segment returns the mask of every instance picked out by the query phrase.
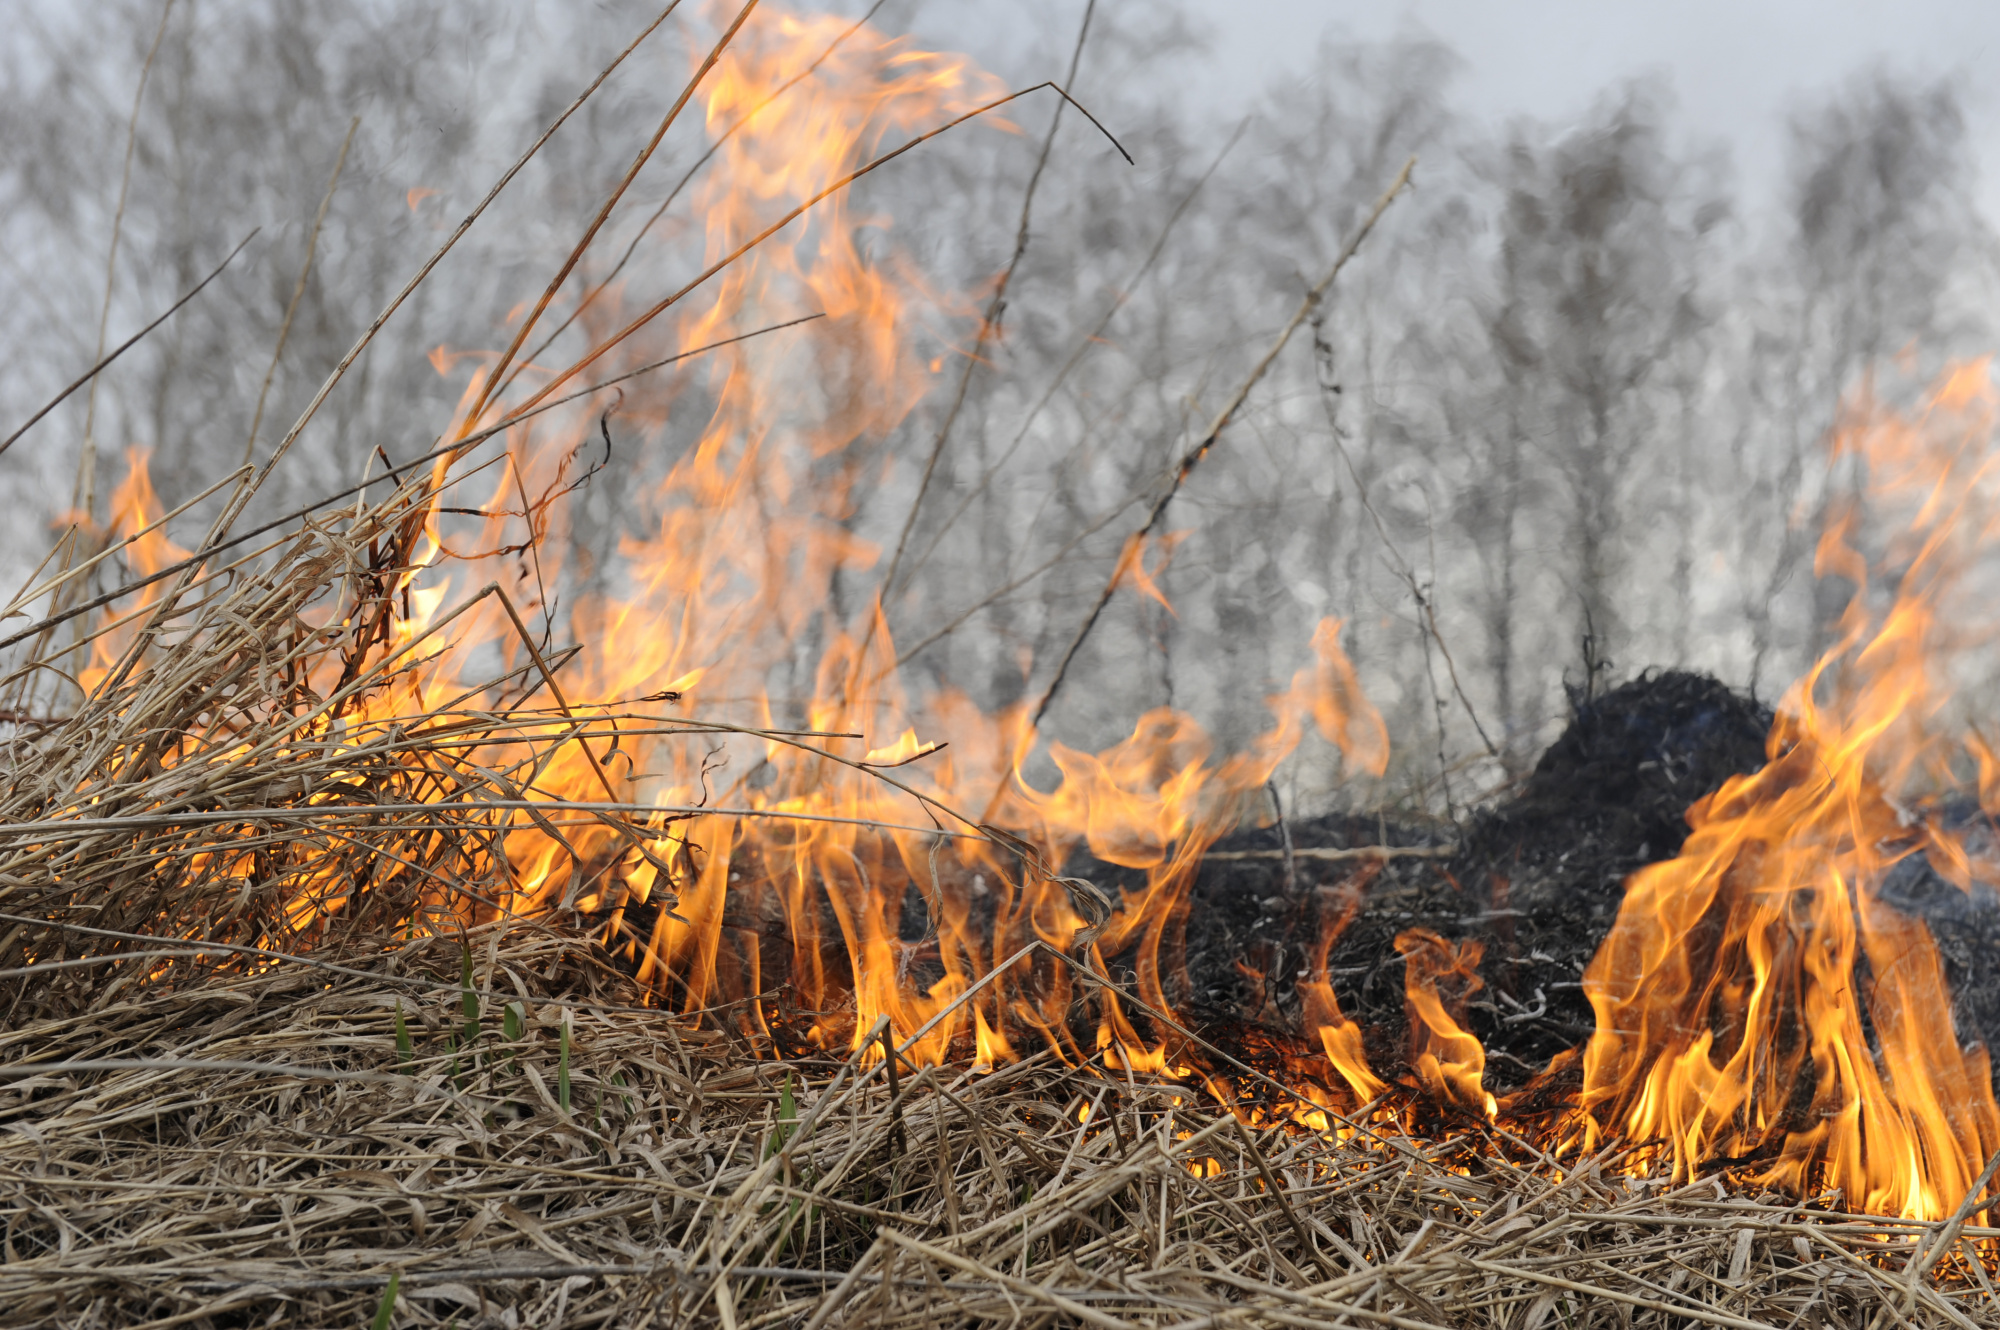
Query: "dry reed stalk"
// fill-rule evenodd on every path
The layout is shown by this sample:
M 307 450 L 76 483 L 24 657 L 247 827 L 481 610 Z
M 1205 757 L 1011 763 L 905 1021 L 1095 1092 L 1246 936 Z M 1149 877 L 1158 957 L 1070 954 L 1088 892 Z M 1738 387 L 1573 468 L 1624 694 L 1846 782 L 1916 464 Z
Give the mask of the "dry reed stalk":
M 1739 1327 L 1996 1324 L 1989 1263 L 2000 1231 L 1967 1227 L 1940 1245 L 1938 1226 L 1846 1215 L 1781 1198 L 1609 1175 L 1590 1160 L 1555 1175 L 1535 1153 L 1479 1131 L 1427 1142 L 1246 1128 L 1178 1083 L 1149 1083 L 1035 1057 L 988 1075 L 928 1066 L 888 1093 L 881 1059 L 746 1060 L 723 1033 L 657 1009 L 579 939 L 502 921 L 457 938 L 380 939 L 341 974 L 296 962 L 232 967 L 119 991 L 0 1033 L 0 1170 L 6 1263 L 0 1266 L 0 1323 L 104 1325 L 365 1322 L 396 1276 L 395 1325 L 905 1325 L 1280 1326 Z M 1944 1244 L 1930 1277 L 1909 1281 L 1907 1262 Z M 468 1009 L 461 986 L 468 957 L 481 1000 Z
M 283 356 L 293 322 L 307 289 L 320 235 L 354 138 L 360 124 L 360 115 L 353 116 L 336 158 L 326 191 L 308 234 L 306 246 L 298 277 L 280 325 L 269 364 L 262 381 L 245 444 L 243 464 L 247 465 L 253 460 L 255 445 L 272 381 Z
M 1317 310 L 1335 280 L 1409 181 L 1417 160 L 1412 156 L 1347 241 L 1324 276 L 1306 292 L 1287 324 L 1216 414 L 1197 443 L 1180 457 L 1163 492 L 1156 498 L 1141 526 L 1128 539 L 1127 549 L 1136 551 L 1152 534 L 1190 474 L 1210 452 L 1300 326 Z M 1039 726 L 1063 684 L 1072 663 L 1123 578 L 1126 566 L 1122 558 L 1058 662 L 1054 675 L 1031 714 L 1031 724 Z
M 16 744 L 0 809 L 0 1179 L 0 1322 L 118 1325 L 367 1320 L 396 1278 L 392 1324 L 930 1324 L 1541 1326 L 1962 1326 L 2000 1323 L 1989 1274 L 2000 1232 L 1852 1216 L 1782 1198 L 1606 1175 L 1600 1159 L 1565 1165 L 1485 1128 L 1410 1140 L 1384 1114 L 1360 1132 L 1247 1129 L 1194 1088 L 1036 1056 L 993 1073 L 906 1066 L 891 1088 L 882 1058 L 778 1060 L 744 1047 L 717 1013 L 667 1014 L 565 915 L 513 916 L 503 835 L 536 824 L 587 872 L 614 838 L 664 814 L 643 804 L 552 802 L 533 783 L 556 748 L 636 728 L 693 736 L 728 729 L 621 705 L 587 713 L 536 695 L 561 661 L 523 662 L 483 687 L 513 706 L 473 710 L 455 698 L 361 714 L 351 704 L 398 683 L 469 600 L 393 650 L 379 642 L 436 482 L 421 472 L 381 501 L 307 524 L 159 624 L 145 667 Z M 350 627 L 331 637 L 306 619 L 332 596 Z M 802 746 L 826 736 L 745 731 Z
M 125 151 L 106 262 L 105 290 L 99 314 L 93 361 L 102 363 L 112 301 L 116 288 L 117 263 L 136 150 L 140 117 L 151 72 L 171 19 L 176 0 L 165 0 L 157 28 L 140 68 L 127 127 Z M 93 376 L 87 402 L 78 474 L 72 504 L 88 515 L 94 508 L 93 482 L 96 452 L 94 429 L 98 383 Z
M 662 737 L 738 732 L 802 747 L 913 794 L 891 774 L 811 745 L 829 736 L 694 723 L 624 703 L 577 709 L 496 585 L 478 591 L 404 641 L 396 603 L 428 519 L 494 425 L 455 442 L 381 479 L 388 495 L 332 511 L 325 502 L 225 542 L 256 479 L 245 481 L 194 557 L 20 630 L 0 650 L 98 607 L 115 616 L 90 628 L 114 662 L 71 712 L 14 722 L 0 828 L 0 1323 L 104 1326 L 341 1323 L 578 1326 L 951 1325 L 1545 1327 L 2000 1325 L 1990 1273 L 2000 1230 L 1848 1215 L 1781 1197 L 1605 1175 L 1603 1158 L 1566 1164 L 1483 1124 L 1412 1140 L 1383 1111 L 1357 1129 L 1252 1128 L 1190 1086 L 1038 1054 L 991 1072 L 897 1063 L 925 1032 L 852 1055 L 780 1060 L 737 1039 L 725 1009 L 667 1014 L 565 910 L 525 899 L 502 840 L 532 826 L 566 851 L 569 895 L 676 816 L 761 811 L 676 808 L 550 798 L 537 782 L 559 750 L 639 728 Z M 499 596 L 527 658 L 447 699 L 418 696 L 410 684 L 455 620 Z M 357 344 L 257 476 L 266 475 L 408 287 Z M 515 411 L 539 410 L 635 323 Z M 32 655 L 12 682 L 23 699 L 54 662 Z M 976 991 L 1046 944 L 1032 943 L 967 990 Z M 1274 1111 L 1285 1088 L 1251 1074 Z M 226 566 L 215 555 L 276 531 Z M 172 576 L 166 595 L 115 608 Z M 1193 1048 L 1200 1037 L 1153 1013 Z

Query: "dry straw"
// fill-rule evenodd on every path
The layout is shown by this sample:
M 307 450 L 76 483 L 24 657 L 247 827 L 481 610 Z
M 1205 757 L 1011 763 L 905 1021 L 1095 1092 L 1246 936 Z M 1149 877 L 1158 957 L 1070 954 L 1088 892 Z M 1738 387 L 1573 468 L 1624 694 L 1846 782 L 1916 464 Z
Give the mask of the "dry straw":
M 1035 1056 L 995 1071 L 898 1064 L 869 1031 L 856 1056 L 783 1061 L 738 1040 L 726 1012 L 664 1014 L 562 908 L 523 919 L 502 838 L 531 824 L 567 851 L 572 885 L 647 847 L 665 813 L 619 801 L 554 802 L 535 783 L 563 749 L 601 753 L 611 731 L 704 734 L 717 729 L 626 704 L 576 711 L 503 592 L 490 585 L 399 642 L 398 591 L 442 490 L 476 469 L 487 428 L 444 446 L 445 472 L 414 464 L 243 536 L 226 535 L 258 478 L 246 475 L 190 561 L 84 600 L 80 578 L 30 589 L 8 611 L 19 656 L 3 683 L 11 738 L 0 825 L 0 1324 L 98 1326 L 305 1324 L 576 1326 L 1139 1326 L 1872 1327 L 2000 1324 L 1987 1266 L 2000 1233 L 1961 1222 L 1912 1223 L 1849 1215 L 1704 1179 L 1685 1186 L 1623 1176 L 1614 1157 L 1556 1162 L 1504 1133 L 1473 1126 L 1436 1138 L 1246 1126 L 1191 1087 Z M 383 715 L 464 614 L 491 599 L 516 629 L 514 664 L 465 691 Z M 81 639 L 118 644 L 88 694 L 57 708 L 78 651 L 54 630 L 100 609 Z M 830 736 L 755 731 L 802 746 Z
M 881 1057 L 772 1062 L 691 1018 L 638 1010 L 643 998 L 590 947 L 543 930 L 502 926 L 386 946 L 339 972 L 287 962 L 112 992 L 101 976 L 79 980 L 90 1001 L 1 1034 L 0 1171 L 6 1190 L 0 1318 L 13 1325 L 365 1324 L 395 1278 L 392 1324 L 654 1325 L 1537 1326 L 1972 1326 L 1994 1323 L 1993 1291 L 1975 1253 L 1996 1231 L 1889 1221 L 1731 1193 L 1716 1180 L 1678 1187 L 1621 1177 L 1601 1158 L 1558 1166 L 1502 1134 L 1424 1141 L 1247 1129 L 1181 1086 L 1032 1058 L 991 1074 L 904 1065 L 892 1091 Z

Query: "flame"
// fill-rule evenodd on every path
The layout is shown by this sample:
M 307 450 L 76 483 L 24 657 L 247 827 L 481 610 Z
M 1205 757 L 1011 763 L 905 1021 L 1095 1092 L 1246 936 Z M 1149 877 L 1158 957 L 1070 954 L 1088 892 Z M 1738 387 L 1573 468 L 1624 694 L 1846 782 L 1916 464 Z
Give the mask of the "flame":
M 1484 944 L 1477 940 L 1448 941 L 1429 929 L 1413 928 L 1398 935 L 1393 944 L 1405 960 L 1405 1000 L 1409 1013 L 1410 1065 L 1426 1090 L 1437 1100 L 1456 1103 L 1491 1118 L 1497 1115 L 1497 1101 L 1483 1086 L 1485 1055 L 1481 1042 L 1462 1025 L 1467 1001 L 1484 986 L 1476 968 L 1483 956 Z
M 1852 1208 L 1930 1220 L 1954 1211 L 2000 1140 L 1986 1050 L 1959 1044 L 1940 956 L 1927 926 L 1884 899 L 1884 886 L 1898 866 L 1929 867 L 1965 889 L 2000 869 L 1936 816 L 1918 815 L 1963 786 L 1966 769 L 1983 773 L 1975 788 L 1991 795 L 1989 755 L 1945 738 L 1953 667 L 1988 635 L 1976 631 L 1976 558 L 1999 528 L 1991 368 L 1983 361 L 1950 372 L 1914 419 L 1862 402 L 1834 445 L 1867 469 L 1870 504 L 1905 521 L 1879 561 L 1889 592 L 1876 594 L 1858 540 L 1861 512 L 1851 503 L 1824 531 L 1816 567 L 1855 584 L 1835 643 L 1782 701 L 1762 771 L 1732 780 L 1688 812 L 1691 834 L 1679 856 L 1633 876 L 1615 925 L 1585 974 L 1597 1028 L 1585 1051 L 1583 1103 L 1591 1133 L 1649 1142 L 1682 1178 L 1710 1159 L 1752 1160 L 1766 1179 L 1804 1191 L 1816 1182 L 1839 1188 Z
M 122 557 L 133 576 L 145 577 L 187 557 L 189 553 L 168 539 L 163 527 L 156 526 L 164 510 L 149 476 L 149 449 L 128 448 L 125 454 L 126 474 L 109 499 L 108 526 L 95 534 L 102 545 L 123 542 Z M 168 585 L 157 583 L 142 587 L 129 607 L 98 626 L 91 635 L 88 661 L 76 676 L 86 695 L 100 687 L 137 643 L 142 622 L 168 591 Z M 88 526 L 87 515 L 71 515 L 71 519 Z
M 1390 1087 L 1370 1069 L 1363 1046 L 1363 1033 L 1358 1025 L 1343 1014 L 1327 973 L 1330 949 L 1358 913 L 1369 881 L 1381 870 L 1379 860 L 1358 877 L 1347 880 L 1334 894 L 1334 909 L 1323 921 L 1315 946 L 1309 976 L 1299 984 L 1303 1002 L 1305 1027 L 1316 1033 L 1328 1063 L 1351 1091 L 1357 1103 L 1371 1103 L 1388 1093 Z
M 1097 1054 L 1134 1073 L 1191 1075 L 1196 1062 L 1147 1016 L 1100 992 L 1093 1036 L 1072 1021 L 1080 994 L 1068 967 L 1042 962 L 994 972 L 1031 940 L 1088 960 L 1132 957 L 1143 1007 L 1171 1014 L 1189 891 L 1204 850 L 1233 827 L 1312 724 L 1362 771 L 1383 771 L 1387 736 L 1328 620 L 1313 637 L 1314 663 L 1269 701 L 1274 724 L 1247 752 L 1219 759 L 1194 718 L 1162 709 L 1139 718 L 1130 738 L 1098 754 L 1048 744 L 1061 782 L 1044 792 L 1024 774 L 1037 737 L 1019 709 L 988 716 L 949 688 L 912 698 L 898 674 L 887 617 L 872 603 L 844 618 L 833 608 L 874 570 L 880 551 L 852 530 L 859 497 L 881 472 L 884 440 L 927 392 L 973 306 L 925 281 L 917 265 L 865 234 L 887 224 L 835 193 L 665 319 L 600 359 L 605 372 L 721 341 L 805 309 L 824 314 L 809 337 L 737 342 L 704 356 L 665 387 L 636 387 L 617 419 L 624 432 L 700 427 L 633 504 L 642 515 L 602 593 L 575 603 L 569 627 L 591 649 L 567 665 L 563 686 L 608 724 L 627 698 L 763 730 L 802 729 L 810 743 L 775 734 L 702 747 L 680 738 L 618 737 L 623 761 L 607 765 L 587 739 L 559 746 L 523 790 L 532 800 L 628 799 L 663 810 L 642 845 L 584 826 L 559 839 L 524 812 L 505 836 L 499 909 L 577 912 L 664 1002 L 691 1011 L 723 1008 L 756 1045 L 773 1037 L 761 993 L 767 964 L 780 968 L 810 1043 L 854 1049 L 884 1016 L 910 1059 L 937 1063 L 967 1045 L 977 1066 L 1005 1064 L 1027 1037 L 1079 1063 Z M 898 140 L 992 100 L 1000 86 L 961 57 L 922 51 L 863 25 L 763 8 L 746 23 L 697 90 L 715 158 L 695 187 L 693 244 L 712 263 Z M 440 648 L 364 704 L 368 716 L 421 715 L 427 700 L 464 688 L 465 660 L 482 650 L 519 669 L 526 645 L 516 619 L 495 599 L 453 605 L 481 551 L 536 549 L 537 567 L 507 585 L 525 622 L 550 615 L 571 515 L 561 499 L 611 422 L 554 415 L 512 429 L 476 532 L 434 506 L 387 593 L 398 607 L 382 649 Z M 1145 884 L 1109 902 L 977 839 L 942 844 L 912 794 L 971 811 L 1016 835 L 1034 863 L 1058 866 L 1075 846 L 1145 874 Z M 438 374 L 468 372 L 455 423 L 459 437 L 494 420 L 487 355 L 439 347 L 430 359 Z M 1172 610 L 1156 581 L 1183 535 L 1128 542 L 1118 572 L 1137 592 Z M 577 320 L 593 339 L 624 328 L 619 288 L 594 293 Z M 1353 1028 L 1328 1017 L 1330 1047 L 1349 1041 L 1343 1081 L 1377 1091 Z M 297 912 L 303 922 L 337 905 L 316 893 Z M 859 751 L 845 746 L 863 733 L 899 737 Z M 780 815 L 750 822 L 723 809 Z
M 868 750 L 862 765 L 882 767 L 894 767 L 906 765 L 939 750 L 943 745 L 933 742 L 919 742 L 914 728 L 906 728 L 895 742 L 887 746 Z
M 883 1021 L 912 1061 L 998 1068 L 1030 1049 L 1128 1074 L 1181 1078 L 1236 1109 L 1233 1084 L 1174 1028 L 1195 872 L 1312 730 L 1338 749 L 1349 774 L 1382 775 L 1390 741 L 1330 618 L 1312 633 L 1312 662 L 1267 700 L 1270 728 L 1227 756 L 1192 716 L 1156 708 L 1102 752 L 1047 742 L 1054 787 L 1030 779 L 1039 737 L 1022 707 L 985 715 L 961 692 L 906 687 L 883 606 L 865 595 L 881 551 L 853 530 L 859 506 L 973 309 L 891 248 L 860 237 L 887 224 L 836 194 L 600 363 L 607 373 L 720 342 L 801 310 L 824 313 L 809 337 L 733 342 L 657 383 L 639 378 L 616 417 L 551 415 L 513 426 L 476 524 L 443 512 L 448 460 L 437 463 L 435 499 L 394 555 L 354 580 L 393 613 L 316 670 L 343 670 L 402 651 L 414 658 L 340 723 L 403 722 L 466 690 L 481 656 L 537 681 L 572 734 L 520 775 L 523 801 L 635 803 L 651 811 L 632 837 L 593 823 L 561 835 L 525 810 L 506 829 L 480 909 L 582 920 L 662 1004 L 736 1025 L 754 1049 L 785 1040 L 856 1051 Z M 1933 811 L 1966 792 L 2000 817 L 2000 758 L 1979 739 L 1947 740 L 1954 659 L 1990 641 L 1964 626 L 1976 554 L 2000 522 L 1990 442 L 1995 397 L 1983 362 L 1948 376 L 1916 419 L 1859 407 L 1835 446 L 1868 472 L 1871 507 L 1906 517 L 1871 581 L 1860 502 L 1836 514 L 1817 564 L 1857 586 L 1832 647 L 1784 700 L 1764 768 L 1695 805 L 1682 855 L 1637 873 L 1584 985 L 1597 1015 L 1568 1132 L 1583 1149 L 1616 1137 L 1685 1178 L 1720 1158 L 1798 1192 L 1833 1185 L 1860 1208 L 1930 1219 L 1951 1211 L 2000 1141 L 1986 1053 L 1956 1039 L 1942 962 L 1927 928 L 1884 896 L 1894 871 L 1926 865 L 1964 891 L 2000 879 L 1993 852 Z M 684 243 L 718 260 L 886 147 L 992 99 L 998 85 L 970 64 L 837 19 L 763 9 L 749 20 L 698 89 L 715 160 L 698 183 Z M 1509 1110 L 1485 1085 L 1486 1051 L 1466 1025 L 1482 944 L 1412 928 L 1401 936 L 1410 1085 L 1376 1074 L 1327 963 L 1381 864 L 1320 892 L 1321 926 L 1304 976 L 1302 1037 L 1284 1059 L 1304 1104 L 1245 1116 L 1326 1131 L 1334 1112 L 1417 1093 L 1489 1120 Z M 650 488 L 621 496 L 639 516 L 611 569 L 563 567 L 574 515 L 565 502 L 616 421 L 649 451 Z M 82 683 L 93 689 L 142 645 L 133 626 L 163 587 L 96 630 Z M 467 371 L 456 436 L 492 422 L 486 354 L 436 349 L 438 374 Z M 1125 544 L 1117 577 L 1171 613 L 1158 581 L 1181 536 Z M 160 515 L 140 453 L 113 501 L 112 531 L 134 536 Z M 553 677 L 529 625 L 554 633 L 557 587 L 598 588 L 565 612 L 582 652 Z M 289 919 L 298 930 L 341 911 L 348 888 L 330 872 L 303 883 Z M 619 288 L 594 293 L 575 317 L 594 346 L 625 325 Z M 1130 874 L 1114 898 L 1060 871 L 1078 847 Z M 155 530 L 132 542 L 125 558 L 143 573 L 185 556 Z M 489 559 L 530 550 L 496 596 L 467 596 Z M 1051 951 L 1103 976 L 1114 959 L 1131 970 L 1134 1001 L 1050 957 Z M 424 921 L 471 908 L 440 890 L 419 906 Z M 945 825 L 940 808 L 966 809 L 991 840 Z M 301 628 L 359 634 L 359 611 Z M 332 723 L 307 737 L 340 749 Z
M 1122 549 L 1113 574 L 1114 583 L 1129 581 L 1135 591 L 1157 604 L 1169 614 L 1178 617 L 1177 611 L 1157 584 L 1157 579 L 1164 574 L 1180 544 L 1192 533 L 1188 531 L 1169 532 L 1150 541 L 1136 532 L 1129 537 Z M 1157 566 L 1150 570 L 1145 567 L 1144 556 L 1148 544 L 1158 550 Z

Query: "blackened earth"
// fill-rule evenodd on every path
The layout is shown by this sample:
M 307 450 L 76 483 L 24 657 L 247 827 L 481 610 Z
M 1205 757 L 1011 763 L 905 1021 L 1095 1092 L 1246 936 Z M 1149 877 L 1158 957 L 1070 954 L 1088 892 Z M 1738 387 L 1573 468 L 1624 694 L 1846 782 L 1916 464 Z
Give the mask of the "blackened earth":
M 1464 1001 L 1463 1017 L 1488 1051 L 1487 1085 L 1500 1092 L 1519 1087 L 1590 1036 L 1594 1018 L 1580 981 L 1616 917 L 1627 878 L 1641 866 L 1675 857 L 1689 833 L 1687 810 L 1730 778 L 1762 767 L 1771 710 L 1703 674 L 1653 672 L 1575 706 L 1571 723 L 1512 794 L 1455 827 L 1365 816 L 1294 821 L 1290 883 L 1277 827 L 1242 832 L 1219 842 L 1191 891 L 1184 924 L 1185 962 L 1167 988 L 1205 1028 L 1249 1051 L 1261 1035 L 1302 1041 L 1299 981 L 1307 976 L 1321 923 L 1358 890 L 1362 903 L 1328 954 L 1328 972 L 1343 1013 L 1361 1024 L 1372 1066 L 1382 1075 L 1406 1077 L 1408 1032 L 1398 934 L 1417 927 L 1480 950 L 1479 988 Z M 1919 854 L 1903 861 L 1883 886 L 1882 901 L 1927 922 L 1943 956 L 1961 1042 L 1992 1045 L 2000 1035 L 2000 893 L 1978 882 L 1969 893 L 1942 879 Z M 1408 856 L 1381 861 L 1312 858 L 1311 848 L 1456 846 L 1447 858 Z M 1975 807 L 1933 811 L 1976 848 L 1997 834 Z M 1104 883 L 1132 883 L 1138 875 L 1107 865 L 1073 860 L 1070 870 Z
M 1408 1031 L 1398 934 L 1419 927 L 1479 954 L 1478 987 L 1463 1003 L 1463 1018 L 1487 1049 L 1487 1086 L 1502 1092 L 1522 1086 L 1588 1039 L 1594 1019 L 1582 989 L 1583 972 L 1616 918 L 1626 878 L 1641 866 L 1675 857 L 1688 834 L 1687 809 L 1732 777 L 1763 766 L 1771 710 L 1703 674 L 1653 672 L 1576 705 L 1570 725 L 1508 796 L 1458 824 L 1381 815 L 1299 818 L 1288 823 L 1294 854 L 1288 866 L 1277 825 L 1241 830 L 1215 845 L 1166 937 L 1159 969 L 1167 999 L 1203 1037 L 1256 1063 L 1273 1049 L 1311 1054 L 1318 1042 L 1304 1026 L 1300 982 L 1312 973 L 1314 947 L 1328 918 L 1348 916 L 1327 957 L 1327 971 L 1343 1013 L 1361 1025 L 1371 1066 L 1386 1078 L 1407 1080 Z M 1880 893 L 1886 904 L 1926 921 L 1943 957 L 1961 1041 L 1992 1044 L 2000 1035 L 2000 897 L 1988 883 L 1967 892 L 1942 880 L 1920 854 L 1901 863 Z M 738 972 L 724 987 L 785 993 L 797 952 L 753 850 L 745 850 L 727 908 L 720 968 Z M 852 986 L 839 921 L 823 900 L 818 966 L 827 979 L 826 1013 L 796 1012 L 773 1025 L 781 1046 L 818 1019 L 841 1025 L 839 990 Z M 908 982 L 922 988 L 942 973 L 922 891 L 908 886 L 900 930 Z M 988 925 L 994 900 L 978 875 L 946 858 L 937 865 L 944 890 L 969 903 L 971 932 Z M 1094 882 L 1109 896 L 1143 887 L 1144 875 L 1077 852 L 1061 871 Z M 1976 807 L 1932 812 L 1976 846 L 1997 834 Z M 1105 957 L 1114 979 L 1131 988 L 1140 958 L 1131 952 Z M 1085 1048 L 1097 1018 L 1080 1003 L 1074 1033 Z M 1366 852 L 1384 846 L 1408 853 L 1384 859 Z M 1037 961 L 1042 980 L 1054 979 L 1055 962 Z M 1565 1077 L 1543 1081 L 1558 1096 Z

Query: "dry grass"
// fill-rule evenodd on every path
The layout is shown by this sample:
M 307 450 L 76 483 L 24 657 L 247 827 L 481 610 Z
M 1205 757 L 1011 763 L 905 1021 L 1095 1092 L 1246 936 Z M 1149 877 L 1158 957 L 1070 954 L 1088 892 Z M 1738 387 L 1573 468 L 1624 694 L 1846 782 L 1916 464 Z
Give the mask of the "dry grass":
M 103 998 L 75 1014 L 23 1025 L 0 1037 L 10 1082 L 0 1095 L 0 1173 L 6 1192 L 0 1321 L 85 1326 L 369 1323 L 396 1278 L 394 1325 L 1012 1325 L 1763 1326 L 1982 1325 L 2000 1322 L 1975 1243 L 1991 1261 L 1994 1231 L 1890 1222 L 1733 1195 L 1713 1180 L 1679 1188 L 1617 1177 L 1595 1163 L 1558 1169 L 1505 1139 L 1414 1140 L 1246 1130 L 1179 1086 L 1032 1059 L 991 1074 L 904 1067 L 892 1094 L 880 1060 L 762 1061 L 696 1020 L 636 1008 L 639 997 L 589 946 L 543 932 L 493 927 L 469 940 L 416 939 L 339 972 L 301 962 L 267 964 Z M 1908 1277 L 1913 1252 L 1943 1246 L 1928 1277 Z
M 2000 1324 L 1989 1272 L 2000 1231 L 1847 1216 L 1706 1181 L 1683 1187 L 1620 1176 L 1614 1159 L 1556 1161 L 1481 1127 L 1427 1139 L 1247 1127 L 1192 1088 L 1036 1056 L 989 1074 L 858 1057 L 785 1062 L 740 1043 L 713 1014 L 668 1015 L 616 967 L 560 899 L 526 919 L 502 838 L 532 824 L 566 848 L 568 897 L 658 836 L 661 812 L 624 805 L 607 778 L 602 802 L 552 801 L 535 783 L 553 762 L 620 732 L 701 733 L 716 728 L 619 704 L 576 713 L 502 593 L 492 586 L 438 616 L 434 634 L 477 605 L 507 609 L 513 655 L 461 696 L 400 699 L 443 636 L 400 641 L 400 593 L 430 510 L 479 458 L 468 450 L 445 475 L 421 467 L 252 539 L 222 540 L 256 483 L 242 479 L 194 559 L 135 585 L 87 595 L 95 551 L 65 550 L 52 577 L 5 608 L 19 667 L 0 686 L 8 743 L 0 825 L 0 1324 L 78 1327 L 285 1324 L 615 1326 L 1050 1325 L 1132 1326 L 1885 1327 Z M 65 694 L 91 642 L 105 643 L 103 678 Z M 662 901 L 684 865 L 658 864 Z
M 515 884 L 498 837 L 530 819 L 628 854 L 645 812 L 532 799 L 534 774 L 606 718 L 575 716 L 551 683 L 560 666 L 528 650 L 478 700 L 435 698 L 413 715 L 381 712 L 426 641 L 390 649 L 394 584 L 435 492 L 428 477 L 331 521 L 309 522 L 244 570 L 210 571 L 133 623 L 130 660 L 68 716 L 22 728 L 0 812 L 0 1178 L 4 1178 L 0 1321 L 88 1326 L 366 1323 L 394 1296 L 379 1324 L 826 1326 L 832 1324 L 1578 1326 L 1928 1326 L 2000 1324 L 1986 1269 L 1998 1232 L 1882 1221 L 1732 1194 L 1717 1180 L 1679 1188 L 1621 1178 L 1603 1161 L 1556 1163 L 1484 1130 L 1429 1140 L 1245 1129 L 1192 1088 L 1034 1057 L 994 1073 L 904 1066 L 892 1088 L 880 1058 L 781 1063 L 713 1028 L 734 1022 L 661 1013 L 560 910 L 525 920 L 499 907 Z M 327 605 L 350 627 L 336 638 L 312 626 Z M 605 860 L 579 848 L 572 882 Z

